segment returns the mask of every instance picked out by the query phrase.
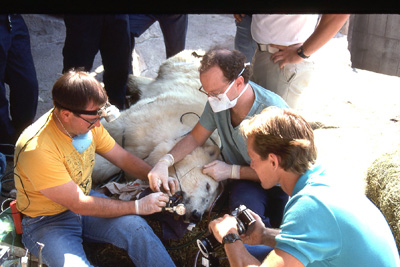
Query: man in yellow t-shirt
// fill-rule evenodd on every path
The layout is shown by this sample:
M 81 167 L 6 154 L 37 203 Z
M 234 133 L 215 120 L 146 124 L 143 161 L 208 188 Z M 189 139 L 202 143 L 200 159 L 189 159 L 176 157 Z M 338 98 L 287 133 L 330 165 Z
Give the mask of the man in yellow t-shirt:
M 92 183 L 92 174 L 96 152 L 133 176 L 142 179 L 147 179 L 147 174 L 151 167 L 141 159 L 131 154 L 118 145 L 100 123 L 103 110 L 109 106 L 107 94 L 98 81 L 86 72 L 70 71 L 61 76 L 53 86 L 52 93 L 54 108 L 45 114 L 23 132 L 17 142 L 15 154 L 15 183 L 17 191 L 17 206 L 24 216 L 22 221 L 23 229 L 22 241 L 29 251 L 38 257 L 39 247 L 36 242 L 43 243 L 42 258 L 44 263 L 49 266 L 91 266 L 82 247 L 82 241 L 110 243 L 127 251 L 135 266 L 156 266 L 160 265 L 175 266 L 161 242 L 143 218 L 136 215 L 146 215 L 161 211 L 169 196 L 161 192 L 153 193 L 139 200 L 131 201 L 113 200 L 91 189 Z M 170 177 L 169 186 L 173 194 L 177 186 L 177 181 Z

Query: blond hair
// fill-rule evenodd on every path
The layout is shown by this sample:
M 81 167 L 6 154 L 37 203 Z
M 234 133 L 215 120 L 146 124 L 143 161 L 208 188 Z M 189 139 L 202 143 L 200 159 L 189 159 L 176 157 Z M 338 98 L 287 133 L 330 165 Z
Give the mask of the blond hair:
M 315 162 L 317 156 L 317 152 L 314 143 L 314 135 L 311 127 L 304 118 L 293 110 L 274 107 L 268 107 L 258 114 L 249 119 L 245 120 L 241 123 L 241 131 L 246 138 L 254 137 L 252 145 L 253 150 L 263 159 L 266 159 L 271 152 L 280 158 L 279 166 L 286 171 L 290 171 L 297 174 L 304 174 Z

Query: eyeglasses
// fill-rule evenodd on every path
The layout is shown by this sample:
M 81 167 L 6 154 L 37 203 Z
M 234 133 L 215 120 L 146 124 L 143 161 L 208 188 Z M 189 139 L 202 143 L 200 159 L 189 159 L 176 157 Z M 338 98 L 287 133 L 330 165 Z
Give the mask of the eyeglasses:
M 202 93 L 204 94 L 208 97 L 215 97 L 219 99 L 217 100 L 222 100 L 217 96 L 220 94 L 211 94 L 207 92 L 203 89 L 203 86 L 201 86 L 198 90 Z
M 225 89 L 221 92 L 216 94 L 212 93 L 210 93 L 206 92 L 203 88 L 203 86 L 201 86 L 198 90 L 202 93 L 206 95 L 208 96 L 206 97 L 215 97 L 219 100 L 221 100 L 219 96 L 221 93 L 226 91 L 226 89 Z M 229 86 L 236 80 L 232 81 L 233 82 L 229 83 L 227 88 L 229 88 Z
M 89 123 L 88 129 L 89 128 L 91 128 L 96 122 L 102 118 L 103 117 L 100 117 L 91 122 L 88 120 L 82 117 L 80 114 L 74 113 L 74 115 L 75 115 L 88 123 Z

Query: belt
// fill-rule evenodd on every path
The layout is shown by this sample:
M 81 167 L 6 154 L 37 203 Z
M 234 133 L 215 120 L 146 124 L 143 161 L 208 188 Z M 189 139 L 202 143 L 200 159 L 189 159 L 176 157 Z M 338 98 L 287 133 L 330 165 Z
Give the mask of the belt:
M 264 52 L 275 53 L 279 51 L 279 49 L 271 46 L 270 44 L 261 44 L 257 43 L 257 44 L 259 51 Z

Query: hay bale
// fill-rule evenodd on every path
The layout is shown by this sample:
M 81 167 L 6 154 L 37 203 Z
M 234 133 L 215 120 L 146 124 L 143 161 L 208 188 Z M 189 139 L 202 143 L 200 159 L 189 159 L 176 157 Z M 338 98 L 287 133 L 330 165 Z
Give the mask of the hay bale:
M 367 171 L 366 184 L 366 196 L 378 207 L 385 217 L 391 229 L 396 241 L 397 247 L 400 254 L 400 148 L 393 152 L 384 154 L 373 162 Z

